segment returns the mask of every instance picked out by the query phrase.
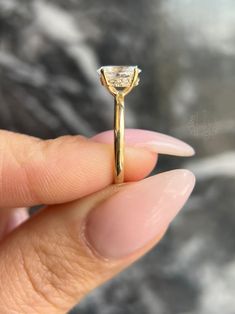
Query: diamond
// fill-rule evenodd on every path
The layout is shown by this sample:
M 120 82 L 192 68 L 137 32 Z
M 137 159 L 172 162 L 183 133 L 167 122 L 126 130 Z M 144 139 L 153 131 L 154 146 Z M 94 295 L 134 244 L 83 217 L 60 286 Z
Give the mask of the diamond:
M 108 84 L 116 88 L 123 88 L 127 87 L 131 85 L 134 78 L 136 68 L 138 70 L 138 74 L 142 71 L 136 66 L 102 66 L 98 71 L 98 72 L 101 76 L 101 71 L 103 71 L 103 72 Z M 136 86 L 138 84 L 139 80 L 136 82 Z

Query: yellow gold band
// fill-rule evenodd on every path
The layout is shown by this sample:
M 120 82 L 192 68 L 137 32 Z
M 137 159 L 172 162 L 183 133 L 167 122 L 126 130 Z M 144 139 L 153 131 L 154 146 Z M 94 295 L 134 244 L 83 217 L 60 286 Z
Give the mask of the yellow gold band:
M 119 184 L 124 182 L 124 162 L 125 150 L 124 135 L 125 131 L 124 104 L 124 98 L 134 87 L 138 85 L 139 81 L 139 73 L 142 71 L 136 66 L 106 66 L 99 69 L 98 72 L 100 75 L 101 82 L 114 97 L 115 101 L 114 102 L 114 154 L 115 158 L 114 181 L 115 184 Z
M 114 183 L 120 183 L 124 182 L 124 161 L 125 151 L 124 134 L 125 130 L 124 109 L 124 96 L 121 94 L 117 94 L 115 98 L 114 119 L 114 144 L 115 164 Z

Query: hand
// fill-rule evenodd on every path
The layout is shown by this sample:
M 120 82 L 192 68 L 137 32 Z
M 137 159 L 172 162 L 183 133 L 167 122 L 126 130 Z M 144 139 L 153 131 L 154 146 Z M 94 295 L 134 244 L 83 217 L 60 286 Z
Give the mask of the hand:
M 157 158 L 157 152 L 184 156 L 193 154 L 192 148 L 183 142 L 164 135 L 148 131 L 126 130 L 125 175 L 126 184 L 112 185 L 113 175 L 113 159 L 112 132 L 106 132 L 89 139 L 79 136 L 67 136 L 52 140 L 43 141 L 36 138 L 0 130 L 0 169 L 1 173 L 0 190 L 0 280 L 1 284 L 0 295 L 0 314 L 19 313 L 47 313 L 54 314 L 65 313 L 84 297 L 88 292 L 114 276 L 142 256 L 161 239 L 171 221 L 181 208 L 189 196 L 194 186 L 194 176 L 188 170 L 179 170 L 171 171 L 144 179 L 154 168 Z M 46 204 L 45 208 L 29 219 L 25 208 L 37 204 Z

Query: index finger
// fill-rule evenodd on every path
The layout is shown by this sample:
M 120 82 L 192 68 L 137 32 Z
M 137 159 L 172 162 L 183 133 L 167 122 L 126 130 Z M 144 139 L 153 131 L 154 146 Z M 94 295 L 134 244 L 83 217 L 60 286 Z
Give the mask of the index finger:
M 24 135 L 2 130 L 0 136 L 0 207 L 15 207 L 30 206 L 38 204 L 52 204 L 68 202 L 97 191 L 112 183 L 113 179 L 113 149 L 112 145 L 98 143 L 81 136 L 66 136 L 51 140 L 44 141 L 40 139 Z M 125 181 L 133 181 L 141 179 L 148 175 L 153 168 L 156 162 L 157 155 L 145 149 L 126 147 L 126 156 Z

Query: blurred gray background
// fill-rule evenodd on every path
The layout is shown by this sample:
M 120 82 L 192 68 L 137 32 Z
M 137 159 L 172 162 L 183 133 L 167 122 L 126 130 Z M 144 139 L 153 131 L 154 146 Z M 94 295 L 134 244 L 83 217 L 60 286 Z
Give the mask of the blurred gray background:
M 235 314 L 235 208 L 234 204 L 235 148 L 235 1 L 229 0 L 118 0 L 56 0 L 52 1 L 32 0 L 0 0 L 0 127 L 49 139 L 64 134 L 82 134 L 89 136 L 103 130 L 112 128 L 113 111 L 112 100 L 108 94 L 100 85 L 96 71 L 100 65 L 115 64 L 138 64 L 143 71 L 140 85 L 128 98 L 126 109 L 126 127 L 151 129 L 178 137 L 188 142 L 196 149 L 197 155 L 190 160 L 171 157 L 161 157 L 156 172 L 181 167 L 192 169 L 197 175 L 197 187 L 182 213 L 174 222 L 161 244 L 141 260 L 118 277 L 94 292 L 70 313 L 94 314 Z

